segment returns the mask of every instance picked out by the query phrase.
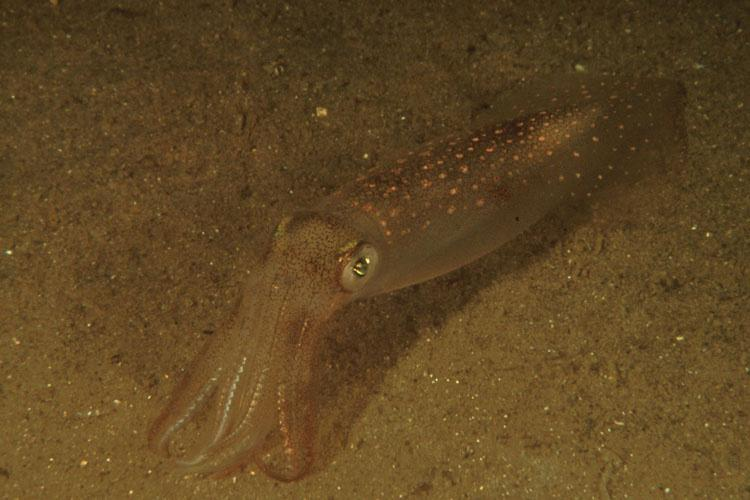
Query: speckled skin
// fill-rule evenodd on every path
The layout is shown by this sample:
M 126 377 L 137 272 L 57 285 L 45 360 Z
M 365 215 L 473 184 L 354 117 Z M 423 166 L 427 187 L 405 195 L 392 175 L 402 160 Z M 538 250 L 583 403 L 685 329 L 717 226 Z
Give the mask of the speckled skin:
M 629 177 L 637 177 L 654 169 L 653 154 L 667 152 L 680 136 L 681 86 L 663 81 L 624 82 L 569 77 L 561 81 L 524 86 L 507 96 L 504 106 L 497 110 L 498 121 L 470 135 L 449 137 L 403 155 L 392 164 L 381 166 L 341 187 L 312 210 L 286 217 L 279 225 L 263 266 L 249 278 L 232 323 L 213 337 L 151 429 L 151 446 L 166 454 L 178 444 L 190 443 L 176 461 L 183 471 L 223 475 L 254 461 L 271 476 L 290 481 L 307 473 L 314 459 L 315 410 L 314 389 L 315 352 L 327 318 L 345 303 L 427 280 L 469 263 L 515 237 L 566 199 L 583 199 L 608 184 Z M 195 419 L 199 426 L 196 434 L 184 433 L 185 424 Z M 196 417 L 208 405 L 207 420 Z
M 322 204 L 321 209 L 337 214 L 348 213 L 347 220 L 359 220 L 363 217 L 380 228 L 371 238 L 383 240 L 382 273 L 380 286 L 370 285 L 370 295 L 420 282 L 464 265 L 512 239 L 565 199 L 585 197 L 623 176 L 638 176 L 657 167 L 647 160 L 650 153 L 660 151 L 674 143 L 682 87 L 671 82 L 655 80 L 641 82 L 571 78 L 552 86 L 540 84 L 523 87 L 508 99 L 499 121 L 465 137 L 456 136 L 430 143 L 420 150 L 406 154 L 392 165 L 376 169 L 341 188 Z

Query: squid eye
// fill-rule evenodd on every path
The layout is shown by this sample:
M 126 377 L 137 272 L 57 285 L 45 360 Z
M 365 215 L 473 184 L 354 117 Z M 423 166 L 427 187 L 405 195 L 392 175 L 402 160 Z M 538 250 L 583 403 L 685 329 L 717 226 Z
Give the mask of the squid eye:
M 346 290 L 350 292 L 355 292 L 361 289 L 374 275 L 378 265 L 379 259 L 378 253 L 374 246 L 363 242 L 352 254 L 343 270 L 341 278 L 341 286 Z

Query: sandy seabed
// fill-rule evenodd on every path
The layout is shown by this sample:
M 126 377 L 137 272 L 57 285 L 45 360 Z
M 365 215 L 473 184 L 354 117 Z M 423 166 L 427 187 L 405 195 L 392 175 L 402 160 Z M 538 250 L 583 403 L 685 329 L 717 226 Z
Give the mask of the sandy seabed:
M 750 498 L 749 175 L 750 162 L 748 9 L 740 2 L 381 2 L 274 2 L 10 1 L 0 5 L 0 417 L 0 496 L 7 498 L 398 498 L 561 498 Z M 350 305 L 332 321 L 321 355 L 321 460 L 313 474 L 298 483 L 277 483 L 252 469 L 220 482 L 177 474 L 146 446 L 146 431 L 191 359 L 231 312 L 242 274 L 256 265 L 277 220 L 294 207 L 307 205 L 368 168 L 448 131 L 467 130 L 517 80 L 578 72 L 638 77 L 659 76 L 682 82 L 687 89 L 687 149 L 666 174 L 617 190 L 580 211 L 557 211 L 514 242 L 464 269 L 411 288 Z

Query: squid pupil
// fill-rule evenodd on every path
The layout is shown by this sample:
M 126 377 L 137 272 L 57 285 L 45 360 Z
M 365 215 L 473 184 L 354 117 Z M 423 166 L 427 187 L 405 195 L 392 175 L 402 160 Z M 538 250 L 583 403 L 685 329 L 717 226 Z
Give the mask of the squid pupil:
M 352 268 L 354 274 L 359 277 L 363 277 L 367 274 L 370 262 L 371 262 L 370 257 L 364 256 L 359 258 Z

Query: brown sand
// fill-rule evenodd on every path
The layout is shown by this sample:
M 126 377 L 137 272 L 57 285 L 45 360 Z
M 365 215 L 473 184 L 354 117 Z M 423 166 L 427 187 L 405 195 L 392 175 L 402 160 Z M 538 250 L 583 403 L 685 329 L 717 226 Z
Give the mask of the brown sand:
M 444 498 L 750 497 L 750 339 L 748 335 L 749 192 L 748 8 L 741 2 L 454 2 L 389 2 L 373 6 L 324 1 L 317 4 L 238 1 L 6 1 L 0 7 L 0 458 L 0 496 L 7 498 L 223 498 L 394 498 L 404 496 Z M 687 86 L 688 153 L 674 173 L 630 187 L 576 215 L 560 211 L 510 245 L 469 267 L 419 286 L 350 306 L 333 321 L 322 356 L 325 459 L 312 477 L 283 485 L 251 471 L 220 482 L 177 475 L 146 447 L 145 431 L 191 358 L 230 312 L 240 271 L 251 268 L 281 212 L 311 202 L 378 161 L 448 130 L 469 128 L 476 115 L 512 81 L 527 76 L 573 72 L 577 63 L 587 72 L 671 77 Z

